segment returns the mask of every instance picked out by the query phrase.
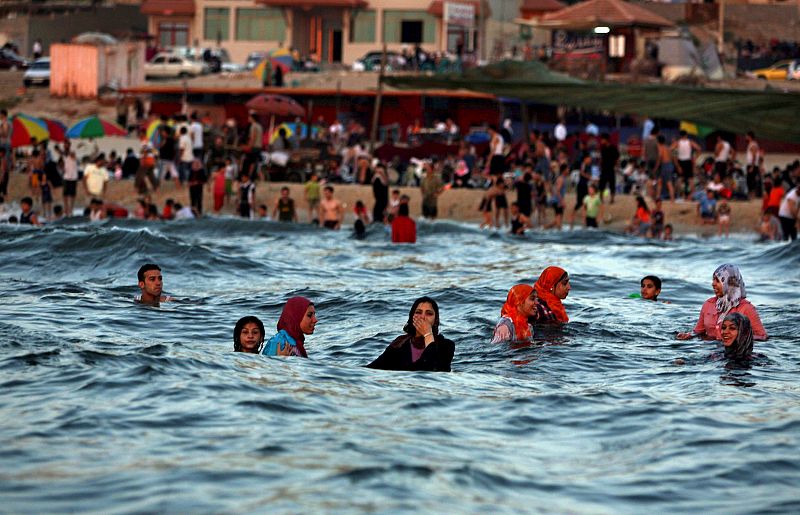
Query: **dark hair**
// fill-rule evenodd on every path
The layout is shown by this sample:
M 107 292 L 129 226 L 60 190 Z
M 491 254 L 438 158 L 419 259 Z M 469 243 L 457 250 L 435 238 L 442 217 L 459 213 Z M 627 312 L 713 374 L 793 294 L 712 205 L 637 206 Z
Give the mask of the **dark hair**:
M 21 199 L 20 204 L 27 204 L 30 206 L 34 205 L 33 204 L 33 201 L 31 197 L 25 197 Z
M 403 329 L 404 332 L 413 336 L 416 334 L 416 330 L 413 324 L 413 318 L 416 310 L 421 303 L 430 303 L 432 306 L 435 313 L 435 320 L 432 329 L 434 336 L 438 335 L 439 323 L 440 323 L 438 303 L 434 300 L 426 295 L 415 300 L 409 312 L 408 320 Z
M 240 334 L 245 325 L 251 323 L 255 323 L 259 328 L 261 335 L 261 339 L 260 343 L 263 344 L 265 337 L 265 329 L 261 320 L 254 316 L 245 316 L 237 321 L 235 325 L 233 334 L 234 352 L 243 352 L 240 339 Z
M 404 216 L 408 217 L 409 215 L 409 207 L 407 203 L 402 203 L 398 205 L 398 216 Z
M 282 192 L 285 191 L 289 192 L 289 187 L 285 186 L 283 186 L 280 191 Z
M 637 203 L 637 207 L 641 208 L 645 210 L 645 212 L 649 213 L 650 211 L 645 200 L 643 196 L 637 196 L 636 199 Z
M 138 280 L 140 282 L 144 282 L 145 279 L 144 274 L 149 271 L 155 270 L 158 271 L 162 271 L 158 265 L 150 263 L 148 263 L 141 266 L 137 274 Z
M 726 358 L 734 360 L 745 360 L 751 358 L 753 347 L 753 333 L 751 323 L 748 317 L 740 313 L 730 313 L 724 317 L 724 321 L 730 321 L 736 324 L 738 333 L 736 339 L 729 347 L 725 347 L 724 352 Z
M 335 189 L 331 186 L 325 186 L 323 189 L 323 190 L 333 192 L 334 190 Z
M 644 281 L 647 280 L 651 280 L 654 284 L 656 288 L 656 289 L 660 290 L 662 286 L 662 282 L 660 278 L 656 276 L 652 275 L 648 275 L 641 279 L 640 284 L 642 286 L 644 285 Z
M 657 140 L 660 143 L 664 143 L 666 142 L 666 138 L 662 135 L 658 135 Z

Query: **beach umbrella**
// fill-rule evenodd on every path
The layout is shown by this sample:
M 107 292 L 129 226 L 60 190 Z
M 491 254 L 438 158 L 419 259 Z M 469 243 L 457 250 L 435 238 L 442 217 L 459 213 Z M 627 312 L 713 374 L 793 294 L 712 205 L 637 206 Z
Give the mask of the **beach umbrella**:
M 245 104 L 248 110 L 260 116 L 305 116 L 305 109 L 298 102 L 291 98 L 283 95 L 263 94 L 259 94 L 252 98 Z
M 68 129 L 66 136 L 70 138 L 96 138 L 108 136 L 127 136 L 127 130 L 114 123 L 94 116 L 81 120 Z
M 39 118 L 23 114 L 16 114 L 11 119 L 11 146 L 15 148 L 22 146 L 30 145 L 32 137 L 40 142 L 46 140 L 50 137 L 46 122 Z
M 277 67 L 281 68 L 283 73 L 285 74 L 292 70 L 294 60 L 289 50 L 285 48 L 279 48 L 268 53 L 267 57 L 264 59 L 254 68 L 253 73 L 255 77 L 261 80 L 263 76 L 265 66 L 269 63 L 273 72 Z
M 66 125 L 59 121 L 54 119 L 46 118 L 41 119 L 44 121 L 47 127 L 49 134 L 49 139 L 57 142 L 61 142 L 65 141 L 67 129 Z
M 286 136 L 289 137 L 296 135 L 301 139 L 305 139 L 307 136 L 307 125 L 303 123 L 299 124 L 293 122 L 289 123 L 285 122 L 274 128 L 269 138 L 269 143 L 272 144 L 278 139 L 280 129 L 283 128 L 286 130 Z M 320 130 L 318 126 L 313 126 L 311 132 L 312 136 L 316 136 Z
M 697 136 L 703 139 L 716 130 L 713 128 L 701 125 L 686 121 L 681 121 L 680 123 L 679 130 L 684 130 L 687 134 Z

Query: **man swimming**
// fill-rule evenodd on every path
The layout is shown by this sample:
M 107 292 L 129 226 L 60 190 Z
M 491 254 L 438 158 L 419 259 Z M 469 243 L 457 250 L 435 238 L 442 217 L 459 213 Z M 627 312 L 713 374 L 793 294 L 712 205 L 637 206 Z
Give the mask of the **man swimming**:
M 141 295 L 136 297 L 135 301 L 142 304 L 157 306 L 162 302 L 172 301 L 172 297 L 162 295 L 163 279 L 160 267 L 152 263 L 148 263 L 139 268 L 138 275 L 138 285 L 141 290 Z

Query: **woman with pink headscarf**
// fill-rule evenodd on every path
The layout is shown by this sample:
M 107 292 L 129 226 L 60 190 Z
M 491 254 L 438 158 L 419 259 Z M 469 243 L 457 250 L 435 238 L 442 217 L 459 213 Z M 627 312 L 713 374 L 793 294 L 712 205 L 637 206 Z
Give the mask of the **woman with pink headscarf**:
M 291 356 L 308 357 L 304 345 L 305 334 L 313 334 L 317 319 L 314 305 L 309 299 L 297 296 L 289 299 L 284 307 L 277 325 L 278 332 L 265 345 L 261 354 L 271 356 Z

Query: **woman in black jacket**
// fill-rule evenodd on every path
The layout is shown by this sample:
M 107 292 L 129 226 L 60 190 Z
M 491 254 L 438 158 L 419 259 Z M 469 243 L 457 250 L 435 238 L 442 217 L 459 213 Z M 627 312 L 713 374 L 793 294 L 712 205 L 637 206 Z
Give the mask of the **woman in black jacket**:
M 415 301 L 410 311 L 408 321 L 404 328 L 405 334 L 395 339 L 377 359 L 368 365 L 369 368 L 389 370 L 424 371 L 450 371 L 455 346 L 453 342 L 439 334 L 439 309 L 437 303 L 429 297 L 421 297 Z

